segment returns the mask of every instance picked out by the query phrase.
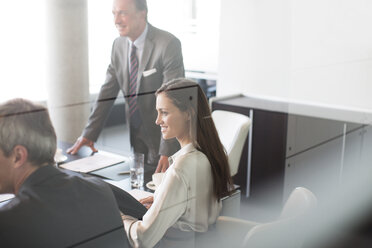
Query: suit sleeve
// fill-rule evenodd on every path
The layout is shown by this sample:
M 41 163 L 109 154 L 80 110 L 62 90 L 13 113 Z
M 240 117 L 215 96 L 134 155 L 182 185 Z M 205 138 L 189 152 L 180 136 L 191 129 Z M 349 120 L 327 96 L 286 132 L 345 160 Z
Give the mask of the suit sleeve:
M 168 45 L 163 57 L 163 63 L 164 67 L 163 74 L 163 84 L 173 79 L 183 77 L 185 76 L 183 61 L 181 43 L 177 38 L 173 38 Z M 179 150 L 180 148 L 179 144 L 176 139 L 165 140 L 161 137 L 159 149 L 159 154 L 169 157 Z
M 114 57 L 114 51 L 115 43 L 114 43 L 111 56 L 111 62 L 107 70 L 106 79 L 100 90 L 99 94 L 94 105 L 92 113 L 90 115 L 87 125 L 83 131 L 82 136 L 88 138 L 89 140 L 96 141 L 102 129 L 106 119 L 114 102 L 118 95 L 120 89 L 115 73 L 113 55 Z

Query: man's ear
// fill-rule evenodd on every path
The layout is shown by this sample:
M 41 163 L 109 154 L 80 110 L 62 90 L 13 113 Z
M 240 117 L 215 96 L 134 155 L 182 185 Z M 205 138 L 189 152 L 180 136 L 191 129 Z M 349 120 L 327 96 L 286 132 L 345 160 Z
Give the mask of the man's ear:
M 141 12 L 140 10 L 140 14 L 142 18 L 146 21 L 147 11 L 146 10 L 142 10 Z
M 21 145 L 16 145 L 13 149 L 13 153 L 12 153 L 14 165 L 15 165 L 15 168 L 19 168 L 20 167 L 27 162 L 28 157 L 28 153 L 27 149 L 23 146 Z

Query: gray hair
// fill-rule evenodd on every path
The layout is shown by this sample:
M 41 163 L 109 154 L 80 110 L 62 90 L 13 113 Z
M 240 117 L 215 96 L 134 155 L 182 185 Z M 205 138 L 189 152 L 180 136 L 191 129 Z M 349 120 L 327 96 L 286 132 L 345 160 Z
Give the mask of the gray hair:
M 37 166 L 47 163 L 54 163 L 54 156 L 56 149 L 56 135 L 49 116 L 48 111 L 45 107 L 35 104 L 30 101 L 23 99 L 13 99 L 0 105 L 0 148 L 6 157 L 10 156 L 15 146 L 20 145 L 24 146 L 28 152 L 28 162 Z
M 147 1 L 145 0 L 134 0 L 135 5 L 137 10 L 140 11 L 144 11 L 148 12 Z

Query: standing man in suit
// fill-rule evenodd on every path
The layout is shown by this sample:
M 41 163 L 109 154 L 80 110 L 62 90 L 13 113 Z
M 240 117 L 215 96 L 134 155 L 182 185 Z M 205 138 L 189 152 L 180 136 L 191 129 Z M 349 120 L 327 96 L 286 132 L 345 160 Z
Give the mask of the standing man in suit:
M 54 166 L 54 156 L 56 149 L 56 136 L 47 111 L 43 106 L 36 105 L 23 99 L 15 99 L 0 105 L 0 193 L 12 193 L 16 196 L 0 208 L 0 241 L 1 247 L 70 247 L 88 242 L 94 247 L 94 241 L 105 235 L 109 235 L 113 239 L 112 242 L 120 247 L 129 247 L 117 205 L 113 193 L 108 185 L 99 179 L 94 177 L 86 178 L 78 174 L 61 171 Z
M 113 9 L 114 21 L 120 35 L 113 43 L 111 62 L 108 68 L 105 82 L 101 88 L 99 95 L 86 127 L 81 135 L 72 147 L 66 151 L 74 155 L 83 145 L 88 146 L 96 153 L 94 143 L 97 139 L 110 109 L 120 90 L 122 91 L 126 101 L 126 115 L 129 119 L 130 135 L 130 142 L 135 152 L 145 153 L 146 163 L 157 165 L 157 171 L 165 171 L 168 166 L 168 157 L 176 152 L 179 148 L 176 140 L 166 141 L 161 138 L 159 126 L 155 124 L 156 116 L 154 92 L 164 83 L 172 79 L 184 76 L 184 68 L 180 41 L 170 33 L 156 28 L 147 22 L 147 5 L 146 0 L 114 0 Z

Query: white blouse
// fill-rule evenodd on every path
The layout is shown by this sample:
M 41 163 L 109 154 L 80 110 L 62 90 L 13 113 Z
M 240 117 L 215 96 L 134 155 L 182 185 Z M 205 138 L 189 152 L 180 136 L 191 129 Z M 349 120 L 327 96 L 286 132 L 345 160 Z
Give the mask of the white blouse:
M 191 143 L 182 148 L 175 154 L 169 158 L 170 165 L 164 176 L 163 180 L 154 194 L 154 201 L 152 205 L 144 216 L 142 221 L 136 219 L 130 216 L 123 216 L 124 226 L 129 240 L 132 246 L 137 247 L 153 247 L 163 236 L 168 228 L 172 227 L 184 231 L 204 232 L 208 230 L 208 226 L 215 223 L 221 209 L 222 203 L 218 202 L 213 192 L 213 180 L 211 168 L 209 161 L 203 153 L 195 149 Z

